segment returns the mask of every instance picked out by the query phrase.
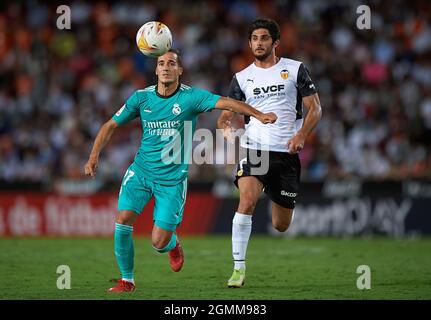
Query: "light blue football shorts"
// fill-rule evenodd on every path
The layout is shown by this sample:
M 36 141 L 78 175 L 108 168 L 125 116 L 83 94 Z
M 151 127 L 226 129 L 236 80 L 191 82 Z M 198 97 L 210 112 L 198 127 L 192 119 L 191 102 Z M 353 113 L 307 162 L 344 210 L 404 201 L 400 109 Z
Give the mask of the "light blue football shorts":
M 155 204 L 153 214 L 153 218 L 154 224 L 163 229 L 171 231 L 175 231 L 177 227 L 182 221 L 187 190 L 187 178 L 176 185 L 162 185 L 147 179 L 137 170 L 135 170 L 133 163 L 126 172 L 123 178 L 119 194 L 118 205 L 118 210 L 128 210 L 133 211 L 138 215 L 142 212 L 144 207 L 153 195 L 155 199 Z

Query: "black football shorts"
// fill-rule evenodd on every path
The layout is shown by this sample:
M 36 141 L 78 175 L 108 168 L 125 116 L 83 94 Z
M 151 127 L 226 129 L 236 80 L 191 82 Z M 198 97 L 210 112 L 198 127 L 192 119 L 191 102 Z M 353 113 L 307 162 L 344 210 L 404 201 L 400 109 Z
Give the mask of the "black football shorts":
M 273 202 L 283 207 L 293 209 L 295 205 L 296 198 L 299 190 L 301 165 L 298 154 L 291 154 L 287 152 L 264 151 L 247 149 L 246 158 L 240 160 L 237 171 L 234 183 L 238 188 L 238 179 L 247 176 L 254 176 L 262 182 L 264 186 L 264 191 Z M 268 169 L 266 173 L 260 172 L 259 171 L 266 166 Z M 262 154 L 266 152 L 266 156 Z M 266 158 L 268 162 L 264 162 Z

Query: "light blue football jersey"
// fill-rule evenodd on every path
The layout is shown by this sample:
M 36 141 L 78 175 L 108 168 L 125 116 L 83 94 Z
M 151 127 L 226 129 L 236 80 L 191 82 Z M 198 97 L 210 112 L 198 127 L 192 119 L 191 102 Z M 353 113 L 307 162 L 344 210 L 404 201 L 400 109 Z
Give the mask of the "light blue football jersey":
M 195 130 L 197 117 L 200 113 L 212 111 L 220 97 L 205 90 L 180 84 L 176 91 L 169 96 L 158 95 L 157 86 L 151 86 L 144 89 L 135 91 L 128 99 L 125 104 L 112 118 L 116 122 L 121 125 L 139 117 L 143 130 L 141 145 L 134 159 L 135 168 L 147 179 L 160 184 L 173 185 L 180 183 L 187 177 L 192 145 L 193 134 Z

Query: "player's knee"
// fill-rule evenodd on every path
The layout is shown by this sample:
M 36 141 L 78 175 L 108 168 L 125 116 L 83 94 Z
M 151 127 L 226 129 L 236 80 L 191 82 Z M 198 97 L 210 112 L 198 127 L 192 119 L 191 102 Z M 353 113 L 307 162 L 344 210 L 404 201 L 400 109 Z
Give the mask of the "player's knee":
M 256 205 L 257 201 L 254 197 L 246 193 L 240 195 L 239 212 L 248 213 L 253 213 L 254 210 Z
M 116 219 L 116 223 L 126 225 L 133 226 L 134 223 L 136 219 L 137 215 L 135 212 L 128 210 L 121 210 L 118 214 Z
M 116 218 L 116 223 L 124 225 L 131 225 L 129 226 L 133 225 L 133 219 L 129 217 L 120 215 Z

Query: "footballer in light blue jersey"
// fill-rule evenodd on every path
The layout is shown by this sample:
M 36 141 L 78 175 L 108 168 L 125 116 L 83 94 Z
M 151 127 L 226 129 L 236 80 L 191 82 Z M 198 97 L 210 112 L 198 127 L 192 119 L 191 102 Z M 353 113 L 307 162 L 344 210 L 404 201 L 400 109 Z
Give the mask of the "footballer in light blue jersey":
M 128 99 L 123 107 L 111 118 L 121 125 L 139 117 L 143 130 L 141 144 L 134 161 L 135 170 L 139 171 L 146 179 L 165 185 L 175 185 L 186 179 L 190 153 L 190 148 L 192 141 L 192 136 L 196 126 L 197 116 L 203 112 L 212 111 L 220 97 L 205 90 L 180 84 L 174 92 L 168 96 L 159 95 L 157 86 L 152 86 L 142 90 L 138 90 Z M 171 151 L 176 153 L 170 156 L 165 153 Z
M 179 78 L 183 71 L 179 54 L 176 50 L 171 50 L 157 58 L 156 73 L 158 77 L 157 85 L 136 91 L 116 113 L 112 118 L 104 124 L 97 134 L 91 153 L 85 167 L 85 174 L 95 177 L 100 152 L 109 140 L 116 128 L 134 119 L 139 117 L 143 130 L 141 145 L 132 163 L 125 174 L 120 187 L 117 216 L 115 226 L 114 240 L 115 254 L 121 277 L 116 285 L 107 292 L 129 292 L 135 290 L 134 277 L 134 248 L 132 236 L 134 222 L 149 200 L 154 196 L 155 202 L 153 217 L 154 224 L 151 237 L 153 248 L 160 253 L 168 252 L 171 269 L 176 272 L 180 271 L 184 262 L 184 255 L 175 230 L 182 220 L 187 189 L 187 171 L 193 133 L 195 129 L 197 117 L 200 113 L 218 109 L 223 109 L 254 117 L 263 123 L 274 123 L 278 117 L 273 113 L 262 113 L 245 103 L 217 95 L 201 89 L 190 87 L 180 83 Z

